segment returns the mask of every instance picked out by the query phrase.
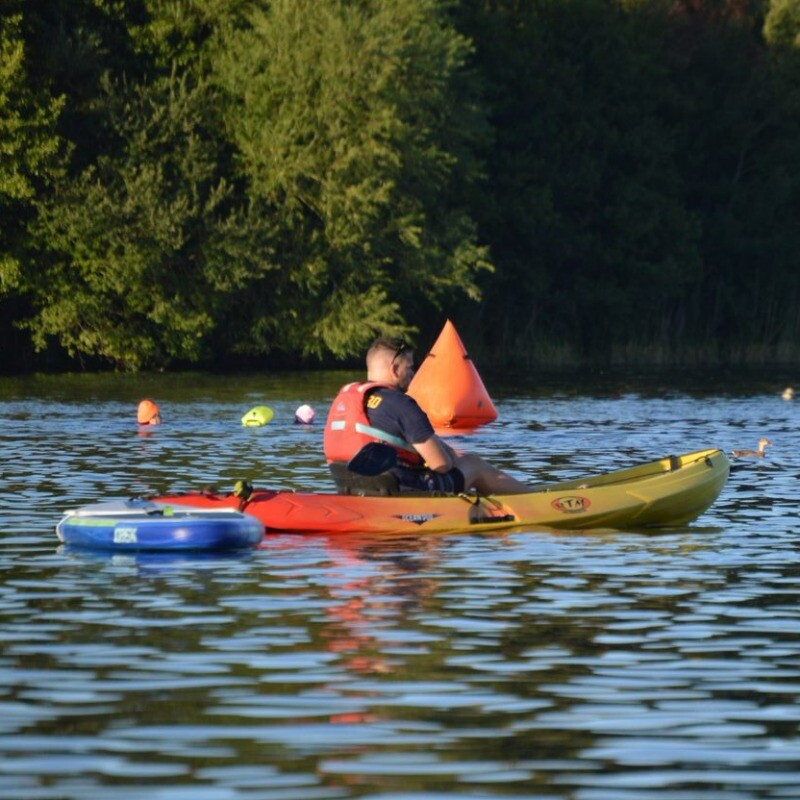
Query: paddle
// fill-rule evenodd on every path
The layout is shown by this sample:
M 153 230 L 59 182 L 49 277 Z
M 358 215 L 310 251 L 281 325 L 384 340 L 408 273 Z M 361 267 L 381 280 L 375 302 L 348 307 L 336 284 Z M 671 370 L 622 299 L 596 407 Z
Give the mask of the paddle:
M 363 446 L 350 460 L 347 464 L 347 470 L 365 476 L 376 476 L 389 470 L 397 464 L 397 451 L 390 445 L 377 442 L 372 442 Z

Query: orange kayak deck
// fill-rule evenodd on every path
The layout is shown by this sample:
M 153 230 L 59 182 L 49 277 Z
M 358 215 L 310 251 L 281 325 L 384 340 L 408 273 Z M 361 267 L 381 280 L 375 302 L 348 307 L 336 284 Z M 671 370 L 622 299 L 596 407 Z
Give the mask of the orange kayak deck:
M 709 449 L 666 458 L 622 470 L 567 481 L 533 486 L 527 494 L 480 497 L 476 495 L 442 496 L 427 495 L 367 496 L 309 493 L 255 489 L 247 502 L 232 494 L 222 495 L 206 492 L 166 495 L 151 499 L 173 504 L 199 507 L 234 508 L 261 520 L 267 532 L 312 533 L 446 533 L 473 530 L 500 530 L 520 527 L 550 529 L 633 529 L 684 524 L 697 518 L 717 499 L 728 478 L 731 463 L 721 450 Z

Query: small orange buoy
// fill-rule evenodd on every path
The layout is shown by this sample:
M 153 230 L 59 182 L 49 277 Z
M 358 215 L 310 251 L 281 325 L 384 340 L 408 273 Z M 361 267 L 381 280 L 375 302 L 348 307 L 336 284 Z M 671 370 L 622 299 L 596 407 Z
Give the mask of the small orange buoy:
M 409 386 L 408 395 L 414 398 L 427 415 L 434 426 L 464 429 L 472 429 L 495 420 L 498 414 L 477 371 L 452 323 L 448 319 L 430 352 L 424 360 Z
M 137 421 L 139 425 L 156 425 L 161 423 L 160 412 L 156 403 L 148 399 L 144 399 L 139 403 L 137 411 Z

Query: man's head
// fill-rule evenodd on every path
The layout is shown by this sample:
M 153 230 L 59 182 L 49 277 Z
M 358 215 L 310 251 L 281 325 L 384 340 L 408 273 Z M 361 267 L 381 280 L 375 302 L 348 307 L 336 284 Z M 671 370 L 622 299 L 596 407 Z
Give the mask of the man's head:
M 380 337 L 372 343 L 367 353 L 366 359 L 368 380 L 387 384 L 405 392 L 410 384 L 414 371 L 414 360 L 413 349 L 404 339 L 385 337 Z

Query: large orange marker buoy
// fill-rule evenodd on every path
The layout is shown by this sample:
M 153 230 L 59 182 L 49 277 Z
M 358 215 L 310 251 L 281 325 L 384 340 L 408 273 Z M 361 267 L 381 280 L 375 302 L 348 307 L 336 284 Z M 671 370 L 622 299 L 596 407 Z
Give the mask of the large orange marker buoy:
M 409 385 L 408 392 L 427 414 L 434 427 L 465 428 L 474 428 L 495 420 L 498 414 L 473 363 L 468 354 L 453 324 L 448 319 L 443 329 Z

